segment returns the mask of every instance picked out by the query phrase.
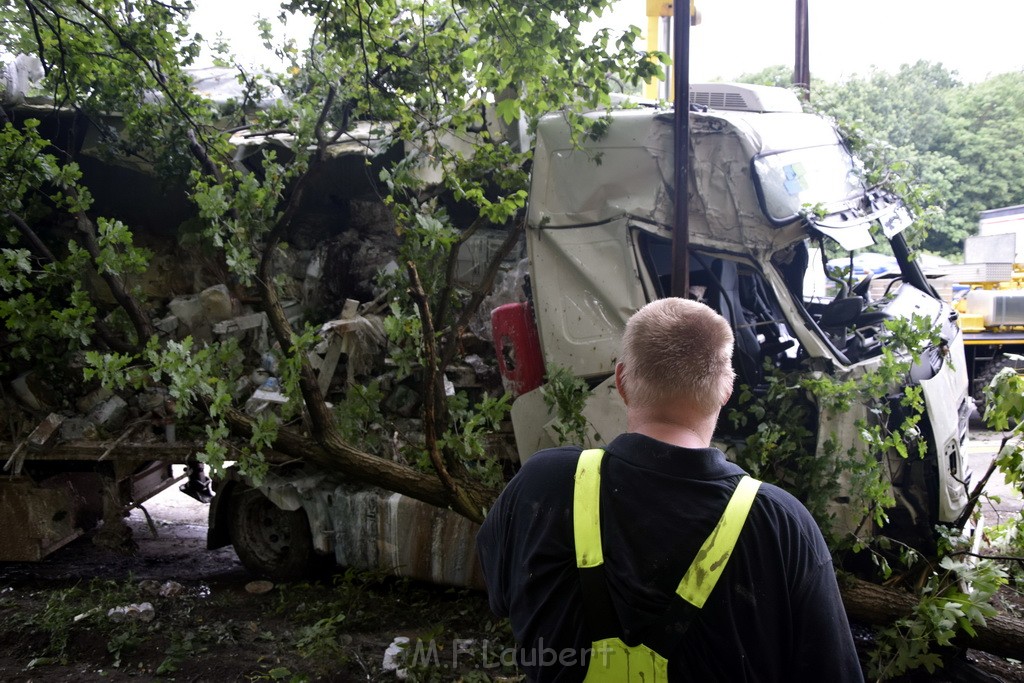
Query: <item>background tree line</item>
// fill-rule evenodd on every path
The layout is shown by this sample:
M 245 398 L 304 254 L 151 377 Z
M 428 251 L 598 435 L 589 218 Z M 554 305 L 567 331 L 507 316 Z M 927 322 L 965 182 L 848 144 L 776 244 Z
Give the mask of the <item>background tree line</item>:
M 891 73 L 877 70 L 842 82 L 812 82 L 812 107 L 835 118 L 850 132 L 862 139 L 876 159 L 905 175 L 920 190 L 931 209 L 924 217 L 926 224 L 921 248 L 957 260 L 962 254 L 963 238 L 976 232 L 979 211 L 1024 203 L 1024 115 L 1024 72 L 997 74 L 979 83 L 963 83 L 954 72 L 937 63 L 919 61 Z M 788 87 L 792 70 L 785 66 L 774 66 L 752 74 L 740 75 L 738 81 Z

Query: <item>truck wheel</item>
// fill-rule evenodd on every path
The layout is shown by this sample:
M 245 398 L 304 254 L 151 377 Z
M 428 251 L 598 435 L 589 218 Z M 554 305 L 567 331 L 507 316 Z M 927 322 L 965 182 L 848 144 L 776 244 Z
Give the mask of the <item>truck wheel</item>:
M 1016 360 L 1000 355 L 989 361 L 975 377 L 973 389 L 973 396 L 979 411 L 983 413 L 985 406 L 984 388 L 988 386 L 994 377 L 1004 368 L 1012 368 L 1019 374 L 1024 374 L 1024 360 Z
M 229 528 L 233 546 L 243 565 L 254 574 L 279 581 L 288 581 L 303 578 L 320 572 L 327 566 L 329 558 L 319 555 L 313 547 L 312 536 L 306 513 L 302 509 L 287 511 L 279 508 L 258 490 L 245 486 L 241 486 L 233 493 L 229 518 Z

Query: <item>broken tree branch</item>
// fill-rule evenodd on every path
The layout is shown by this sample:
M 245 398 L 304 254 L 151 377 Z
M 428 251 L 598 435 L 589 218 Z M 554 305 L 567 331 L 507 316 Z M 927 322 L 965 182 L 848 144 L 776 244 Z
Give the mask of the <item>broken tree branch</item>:
M 5 215 L 28 242 L 33 253 L 37 259 L 43 263 L 56 263 L 56 258 L 47 246 L 21 216 L 7 209 Z M 108 347 L 118 352 L 129 353 L 136 351 L 136 347 L 128 343 L 116 335 L 103 321 L 97 319 L 93 321 L 93 326 L 96 332 Z
M 469 227 L 462 231 L 457 241 L 451 248 L 449 252 L 446 267 L 444 287 L 438 299 L 437 319 L 443 325 L 447 317 L 452 292 L 454 288 L 459 252 L 464 243 L 490 221 L 480 215 Z
M 103 461 L 122 443 L 126 441 L 137 429 L 144 422 L 136 422 L 136 423 L 129 425 L 119 437 L 102 453 L 98 459 L 98 461 Z
M 968 502 L 963 511 L 954 523 L 954 526 L 959 529 L 963 529 L 966 524 L 971 518 L 977 506 L 986 485 L 997 467 L 996 461 L 994 458 L 984 475 L 969 496 Z M 1005 444 L 1008 438 L 1004 438 L 1000 448 L 1000 451 Z
M 272 271 L 274 252 L 289 228 L 297 212 L 312 174 L 311 170 L 321 163 L 328 143 L 322 137 L 322 133 L 318 128 L 315 132 L 318 142 L 317 149 L 309 163 L 309 169 L 298 178 L 284 210 L 265 240 L 264 249 L 257 272 L 257 281 L 264 310 L 270 327 L 283 350 L 292 346 L 292 330 L 280 302 Z M 312 425 L 312 434 L 317 441 L 336 436 L 333 417 L 327 406 L 314 369 L 305 356 L 299 358 L 299 384 Z M 326 122 L 326 107 L 321 109 L 320 122 Z
M 445 509 L 453 504 L 450 493 L 435 474 L 421 471 L 407 465 L 361 451 L 347 443 L 335 431 L 320 440 L 306 438 L 293 429 L 282 426 L 273 443 L 274 450 L 283 454 L 344 475 L 358 481 L 387 489 Z M 457 511 L 473 521 L 482 523 L 484 512 L 496 498 L 499 491 L 485 487 L 473 481 L 463 482 L 464 495 L 473 504 L 471 509 Z M 245 413 L 233 408 L 226 411 L 225 416 L 233 432 L 242 436 L 251 436 L 254 421 Z
M 48 263 L 56 262 L 55 257 L 46 245 L 42 241 L 35 232 L 20 215 L 10 210 L 6 210 L 5 215 L 28 242 L 32 250 L 36 257 Z
M 424 393 L 424 413 L 423 424 L 426 446 L 435 472 L 450 494 L 457 511 L 463 514 L 468 510 L 472 510 L 472 502 L 468 500 L 462 490 L 449 471 L 450 467 L 465 471 L 453 457 L 444 458 L 439 447 L 439 436 L 448 421 L 448 414 L 444 386 L 443 368 L 439 367 L 436 349 L 436 335 L 430 310 L 430 302 L 424 290 L 415 265 L 411 260 L 406 265 L 410 280 L 410 293 L 415 301 L 420 315 L 422 330 L 424 357 L 423 377 Z
M 82 0 L 77 0 L 76 4 L 84 11 L 92 16 L 104 26 L 123 48 L 135 56 L 143 70 L 149 73 L 172 105 L 193 130 L 201 131 L 202 129 L 191 114 L 179 100 L 175 93 L 168 85 L 167 77 L 159 68 L 153 60 L 147 58 L 132 41 L 128 39 L 112 24 L 110 20 L 89 3 Z
M 98 266 L 101 259 L 101 252 L 96 235 L 97 231 L 96 225 L 85 212 L 80 210 L 76 213 L 78 233 L 83 246 L 89 254 L 99 274 L 109 288 L 115 300 L 124 309 L 136 332 L 140 345 L 144 345 L 148 339 L 156 334 L 156 330 L 148 316 L 137 299 L 130 294 L 123 280 L 117 274 Z
M 840 580 L 840 588 L 845 609 L 851 621 L 874 625 L 886 625 L 912 614 L 919 601 L 909 592 L 888 588 L 856 578 L 847 577 Z M 1019 658 L 1024 649 L 1024 620 L 1001 615 L 986 619 L 986 624 L 975 624 L 977 636 L 971 637 L 963 632 L 954 639 L 955 645 L 980 650 L 1000 656 Z

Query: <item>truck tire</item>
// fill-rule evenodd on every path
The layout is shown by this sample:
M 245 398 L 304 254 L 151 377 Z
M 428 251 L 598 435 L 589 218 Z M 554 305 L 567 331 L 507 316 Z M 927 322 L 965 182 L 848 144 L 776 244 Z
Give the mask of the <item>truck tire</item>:
M 972 394 L 979 412 L 983 414 L 985 407 L 985 401 L 984 390 L 1003 368 L 1012 368 L 1019 374 L 1024 374 L 1024 360 L 1015 360 L 1002 355 L 997 355 L 982 368 L 975 377 Z
M 330 558 L 318 554 L 313 547 L 312 536 L 307 516 L 302 509 L 287 511 L 278 507 L 258 490 L 241 484 L 233 492 L 229 517 L 229 530 L 233 546 L 241 562 L 251 573 L 277 581 L 290 581 L 309 577 L 323 571 L 329 564 Z

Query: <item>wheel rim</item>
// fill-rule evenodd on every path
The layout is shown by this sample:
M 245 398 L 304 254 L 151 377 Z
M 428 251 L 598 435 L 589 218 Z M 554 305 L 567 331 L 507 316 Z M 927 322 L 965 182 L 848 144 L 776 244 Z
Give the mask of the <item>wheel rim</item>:
M 291 547 L 291 529 L 288 512 L 282 510 L 260 494 L 253 492 L 239 511 L 236 533 L 239 537 L 237 541 L 244 544 L 249 551 L 265 566 L 272 566 L 288 555 Z

